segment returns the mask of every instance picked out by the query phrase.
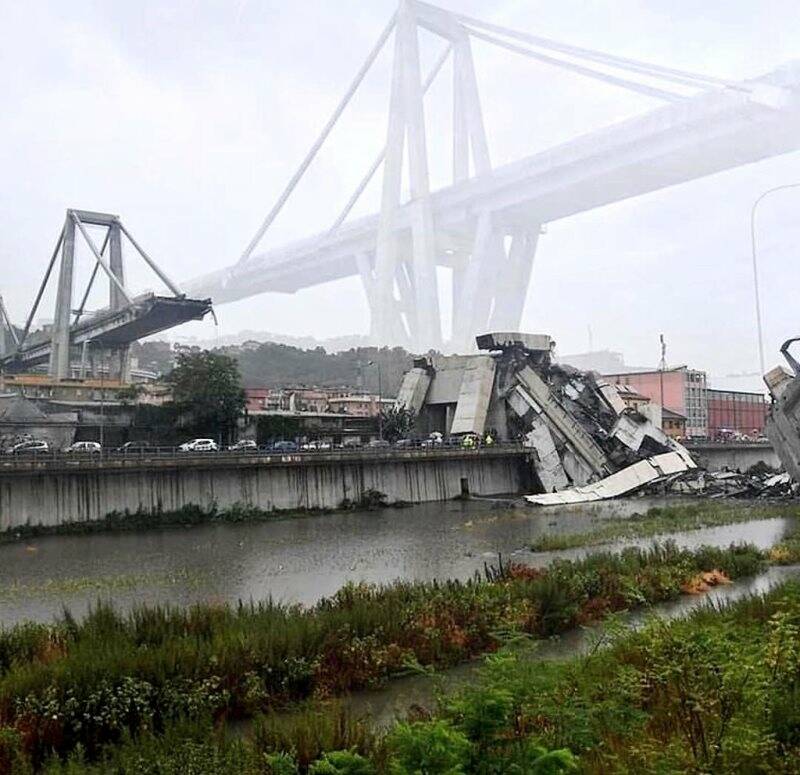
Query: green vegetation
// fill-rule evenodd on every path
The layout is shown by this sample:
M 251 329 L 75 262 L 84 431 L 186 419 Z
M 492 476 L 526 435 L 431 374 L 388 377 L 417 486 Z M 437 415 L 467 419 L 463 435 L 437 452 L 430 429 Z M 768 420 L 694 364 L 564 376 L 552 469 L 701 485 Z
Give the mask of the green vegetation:
M 761 596 L 751 597 L 725 607 L 707 605 L 685 618 L 669 622 L 655 618 L 636 632 L 611 623 L 588 655 L 558 662 L 529 659 L 529 650 L 510 645 L 487 658 L 475 683 L 442 698 L 434 710 L 420 708 L 385 732 L 377 732 L 366 721 L 351 718 L 336 705 L 320 705 L 291 714 L 259 716 L 247 738 L 226 737 L 223 724 L 214 728 L 208 720 L 170 722 L 160 734 L 148 729 L 116 746 L 106 747 L 92 760 L 83 747 L 73 751 L 66 763 L 50 758 L 42 768 L 48 775 L 162 773 L 273 775 L 497 775 L 501 773 L 535 775 L 580 772 L 592 775 L 658 775 L 670 773 L 782 773 L 790 775 L 800 772 L 800 583 L 790 581 Z M 30 772 L 23 732 L 0 730 L 0 765 L 9 762 L 6 772 Z
M 402 348 L 357 347 L 337 352 L 329 352 L 320 346 L 308 349 L 274 342 L 263 342 L 257 347 L 225 346 L 214 351 L 236 358 L 246 386 L 259 387 L 313 386 L 324 387 L 362 387 L 375 394 L 378 390 L 378 369 L 366 366 L 370 361 L 380 365 L 382 388 L 386 396 L 395 396 L 405 372 L 412 367 L 413 355 Z M 141 366 L 165 375 L 171 371 L 177 352 L 170 343 L 162 341 L 145 341 L 132 344 L 132 350 Z M 200 352 L 200 347 L 190 348 L 183 346 L 180 351 Z
M 537 538 L 530 546 L 531 551 L 541 552 L 599 545 L 615 541 L 660 536 L 672 533 L 772 518 L 800 518 L 800 507 L 796 504 L 736 504 L 704 501 L 698 503 L 651 508 L 643 514 L 636 513 L 627 517 L 603 519 L 594 529 L 585 532 L 561 534 L 546 534 Z
M 188 504 L 177 510 L 169 511 L 158 509 L 151 512 L 142 510 L 134 512 L 111 512 L 101 520 L 68 522 L 57 525 L 22 525 L 0 532 L 0 543 L 24 540 L 50 535 L 76 535 L 109 532 L 135 531 L 158 528 L 179 527 L 218 523 L 235 523 L 268 521 L 287 516 L 332 513 L 329 509 L 283 510 L 268 511 L 244 504 L 235 504 L 226 508 L 220 508 L 215 505 L 205 508 L 195 504 Z M 343 508 L 374 507 L 377 491 L 370 490 L 365 495 L 366 501 L 344 504 Z M 377 494 L 385 501 L 385 496 L 381 493 Z
M 67 613 L 54 625 L 23 625 L 0 632 L 0 727 L 7 736 L 19 735 L 25 759 L 38 766 L 52 753 L 98 758 L 107 746 L 147 732 L 160 732 L 184 720 L 243 718 L 310 697 L 321 698 L 376 684 L 421 666 L 445 667 L 499 648 L 512 632 L 544 638 L 625 608 L 675 598 L 702 573 L 715 571 L 731 578 L 754 574 L 765 563 L 762 553 L 752 547 L 704 548 L 691 552 L 668 544 L 648 550 L 596 555 L 577 562 L 557 561 L 545 570 L 509 565 L 467 582 L 399 583 L 388 586 L 349 585 L 312 608 L 285 606 L 272 601 L 235 607 L 202 605 L 183 610 L 145 606 L 125 615 L 100 605 L 79 623 Z M 524 758 L 548 754 L 527 748 L 514 754 Z
M 210 429 L 215 429 L 214 437 L 219 432 L 227 439 L 231 438 L 237 422 L 245 407 L 245 396 L 236 360 L 225 355 L 207 351 L 178 354 L 175 368 L 168 377 L 172 390 L 172 400 L 179 419 L 179 424 L 196 433 L 208 435 Z
M 381 389 L 387 397 L 396 395 L 405 372 L 412 367 L 413 356 L 402 348 L 360 347 L 337 353 L 328 353 L 321 347 L 307 350 L 271 342 L 265 342 L 255 349 L 225 348 L 221 351 L 236 358 L 243 377 L 244 384 L 248 386 L 281 387 L 303 385 L 312 385 L 320 387 L 362 386 L 375 394 L 378 390 L 378 363 L 381 375 Z M 368 366 L 369 361 L 377 365 L 373 367 Z
M 183 586 L 199 581 L 200 575 L 184 568 L 161 574 L 125 574 L 94 577 L 75 577 L 56 579 L 49 579 L 41 583 L 29 584 L 14 583 L 0 587 L 0 600 L 13 600 L 19 598 L 25 598 L 85 594 L 89 592 L 105 592 L 134 589 L 144 587 L 165 587 L 179 584 Z
M 403 406 L 394 405 L 387 408 L 383 407 L 381 409 L 382 419 L 381 417 L 383 438 L 391 442 L 395 442 L 400 439 L 409 437 L 413 430 L 416 419 L 415 413 Z

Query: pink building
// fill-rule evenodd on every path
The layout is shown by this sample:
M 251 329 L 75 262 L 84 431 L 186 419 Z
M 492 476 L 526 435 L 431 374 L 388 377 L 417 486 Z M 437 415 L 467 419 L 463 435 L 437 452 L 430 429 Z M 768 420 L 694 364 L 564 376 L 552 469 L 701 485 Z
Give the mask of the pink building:
M 349 395 L 335 398 L 330 398 L 328 402 L 329 411 L 362 417 L 377 417 L 379 413 L 379 405 L 387 407 L 395 403 L 393 399 L 384 398 L 379 402 L 378 396 L 370 395 Z
M 628 385 L 654 402 L 686 418 L 686 432 L 689 437 L 708 437 L 708 410 L 706 373 L 683 366 L 674 369 L 604 375 L 605 379 L 614 383 Z

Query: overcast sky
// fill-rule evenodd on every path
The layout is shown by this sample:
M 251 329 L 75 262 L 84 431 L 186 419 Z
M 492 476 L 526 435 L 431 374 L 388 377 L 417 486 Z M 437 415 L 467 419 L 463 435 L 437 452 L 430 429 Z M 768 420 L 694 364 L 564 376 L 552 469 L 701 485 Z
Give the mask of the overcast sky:
M 321 128 L 395 7 L 393 0 L 231 0 L 227 2 L 12 2 L 0 0 L 0 90 L 4 107 L 0 124 L 0 289 L 14 318 L 24 320 L 68 206 L 116 213 L 169 274 L 179 280 L 234 263 Z M 707 369 L 715 383 L 732 387 L 758 386 L 758 380 L 721 378 L 758 369 L 749 256 L 749 210 L 754 197 L 770 186 L 800 180 L 799 152 L 552 223 L 541 240 L 521 328 L 550 333 L 565 354 L 593 347 L 622 351 L 630 364 L 656 364 L 660 331 L 668 340 L 668 361 Z M 443 0 L 443 5 L 490 21 L 588 47 L 727 78 L 754 77 L 800 55 L 800 14 L 796 0 Z M 505 163 L 658 105 L 652 100 L 552 69 L 475 42 L 475 55 L 493 162 Z M 385 139 L 390 53 L 386 51 L 313 168 L 265 240 L 265 247 L 311 233 L 331 223 Z M 220 328 L 226 335 L 245 328 L 324 338 L 368 331 L 368 314 L 359 281 L 353 278 L 288 296 L 271 294 L 219 308 Z M 765 201 L 759 223 L 768 363 L 776 362 L 779 342 L 800 329 L 797 304 L 800 189 Z M 449 82 L 446 72 L 428 96 L 429 140 L 434 186 L 447 182 Z M 158 285 L 144 269 L 130 265 L 130 281 L 136 290 Z M 421 41 L 425 61 L 432 62 L 442 44 L 427 35 Z M 211 322 L 189 327 L 188 334 L 213 338 Z M 374 210 L 377 191 L 372 189 L 357 212 Z M 52 316 L 51 300 L 46 299 L 42 317 Z M 91 268 L 85 254 L 81 278 Z

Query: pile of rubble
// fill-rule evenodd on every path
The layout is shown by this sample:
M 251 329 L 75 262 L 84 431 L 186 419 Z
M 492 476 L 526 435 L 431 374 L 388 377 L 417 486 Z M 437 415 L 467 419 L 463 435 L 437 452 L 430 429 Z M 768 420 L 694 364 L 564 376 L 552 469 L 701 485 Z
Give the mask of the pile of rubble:
M 485 353 L 471 356 L 428 356 L 418 360 L 405 376 L 397 402 L 416 413 L 420 432 L 439 431 L 451 436 L 490 433 L 495 440 L 520 440 L 530 451 L 541 495 L 529 496 L 530 502 L 541 504 L 588 501 L 614 497 L 697 467 L 687 450 L 664 434 L 651 417 L 625 404 L 616 386 L 597 379 L 595 375 L 552 362 L 551 354 L 555 343 L 549 336 L 517 333 L 492 333 L 477 337 L 477 345 Z
M 713 499 L 724 498 L 742 498 L 789 499 L 797 497 L 800 487 L 787 473 L 744 473 L 724 471 L 720 472 L 712 472 L 696 469 L 690 472 L 667 479 L 648 488 L 652 493 L 667 494 L 700 495 Z

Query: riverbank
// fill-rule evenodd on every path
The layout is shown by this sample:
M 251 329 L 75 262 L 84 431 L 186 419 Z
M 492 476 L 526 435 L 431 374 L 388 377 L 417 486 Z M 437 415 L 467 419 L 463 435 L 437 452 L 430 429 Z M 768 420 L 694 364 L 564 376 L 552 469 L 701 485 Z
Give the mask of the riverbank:
M 684 532 L 719 526 L 770 519 L 797 519 L 800 515 L 800 504 L 792 503 L 725 502 L 704 500 L 691 503 L 652 507 L 641 513 L 636 512 L 622 517 L 611 517 L 585 531 L 563 534 L 546 534 L 538 537 L 529 547 L 532 552 L 549 552 L 589 546 L 599 546 L 607 543 L 642 538 L 654 538 L 678 532 Z
M 169 723 L 161 733 L 145 730 L 135 739 L 105 750 L 101 762 L 92 764 L 80 750 L 67 765 L 51 760 L 43 769 L 50 775 L 81 773 L 200 772 L 210 775 L 271 773 L 278 775 L 306 772 L 312 775 L 446 773 L 611 773 L 744 772 L 796 773 L 800 754 L 800 582 L 792 581 L 726 606 L 706 605 L 682 619 L 667 621 L 655 618 L 636 631 L 610 626 L 587 655 L 560 661 L 531 661 L 512 643 L 486 659 L 471 685 L 442 696 L 435 707 L 418 709 L 383 732 L 335 704 L 306 706 L 292 715 L 260 715 L 247 737 L 231 736 L 209 719 Z M 21 761 L 22 735 L 6 732 L 3 738 L 7 760 Z
M 0 531 L 0 544 L 50 536 L 85 535 L 148 530 L 216 524 L 233 524 L 265 522 L 284 518 L 313 516 L 353 510 L 369 510 L 387 506 L 402 507 L 408 505 L 403 502 L 388 504 L 385 494 L 370 489 L 357 501 L 343 500 L 338 508 L 277 509 L 267 510 L 241 503 L 224 508 L 213 505 L 205 507 L 195 504 L 188 504 L 176 510 L 166 511 L 162 509 L 112 512 L 97 520 L 69 521 L 58 524 L 26 524 Z
M 647 550 L 628 550 L 618 554 L 600 554 L 575 562 L 559 560 L 544 570 L 509 564 L 468 582 L 400 583 L 385 586 L 351 585 L 313 607 L 283 606 L 273 602 L 232 607 L 202 605 L 183 610 L 148 606 L 123 616 L 104 604 L 79 623 L 67 614 L 55 625 L 21 625 L 0 633 L 0 725 L 20 733 L 25 756 L 39 766 L 52 750 L 64 756 L 78 749 L 91 759 L 100 755 L 104 747 L 147 729 L 163 729 L 179 719 L 237 719 L 311 697 L 322 698 L 382 682 L 410 670 L 446 667 L 500 648 L 511 634 L 544 637 L 602 618 L 615 611 L 674 598 L 705 581 L 711 583 L 753 574 L 766 562 L 762 552 L 752 547 L 702 548 L 692 552 L 668 545 Z

